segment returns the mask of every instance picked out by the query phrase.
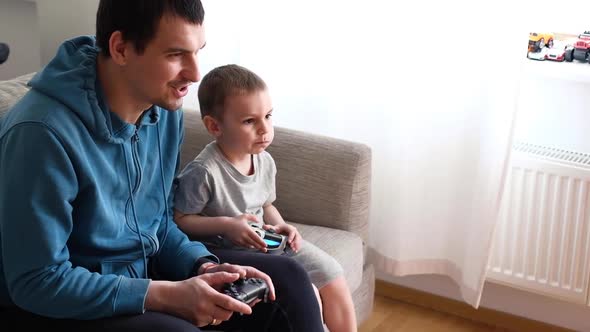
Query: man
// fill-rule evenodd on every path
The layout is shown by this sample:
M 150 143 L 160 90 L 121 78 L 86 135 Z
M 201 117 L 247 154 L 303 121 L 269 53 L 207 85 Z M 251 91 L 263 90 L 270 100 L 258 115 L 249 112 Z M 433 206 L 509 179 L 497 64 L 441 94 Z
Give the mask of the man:
M 179 150 L 183 136 L 182 112 L 178 111 L 191 83 L 200 80 L 198 56 L 205 43 L 203 24 L 204 11 L 199 0 L 101 0 L 97 14 L 96 37 L 77 37 L 62 44 L 55 58 L 30 81 L 31 89 L 1 121 L 0 135 L 0 316 L 3 322 L 17 321 L 23 329 L 41 324 L 50 329 L 85 331 L 200 331 L 197 327 L 216 325 L 219 329 L 322 331 L 319 309 L 311 284 L 304 270 L 288 258 L 262 255 L 258 258 L 242 259 L 238 256 L 228 259 L 245 265 L 222 264 L 198 242 L 192 242 L 176 227 L 171 215 L 171 187 L 179 162 Z M 277 289 L 276 301 L 249 306 L 217 291 L 225 283 L 234 281 L 241 277 L 264 278 L 270 289 L 270 300 L 275 298 L 274 285 Z

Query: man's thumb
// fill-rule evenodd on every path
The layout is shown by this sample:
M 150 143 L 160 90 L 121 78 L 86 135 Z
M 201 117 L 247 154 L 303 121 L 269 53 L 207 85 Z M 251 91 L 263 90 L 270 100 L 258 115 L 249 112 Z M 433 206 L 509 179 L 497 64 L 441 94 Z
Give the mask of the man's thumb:
M 232 282 L 236 280 L 241 276 L 237 273 L 231 273 L 224 271 L 219 271 L 221 272 L 216 272 L 208 273 L 201 275 L 201 278 L 210 285 L 217 285 Z

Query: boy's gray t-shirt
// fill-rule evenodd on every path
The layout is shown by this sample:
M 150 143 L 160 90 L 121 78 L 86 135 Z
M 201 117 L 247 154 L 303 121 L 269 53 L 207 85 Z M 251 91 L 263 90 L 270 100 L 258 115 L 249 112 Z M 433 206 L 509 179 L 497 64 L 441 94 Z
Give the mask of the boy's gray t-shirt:
M 263 222 L 263 211 L 262 207 L 273 202 L 276 198 L 275 185 L 276 167 L 273 159 L 270 154 L 265 151 L 257 155 L 253 155 L 254 174 L 250 176 L 243 175 L 223 156 L 216 143 L 212 142 L 207 145 L 199 155 L 184 168 L 176 179 L 175 208 L 184 214 L 199 214 L 205 216 L 235 216 L 247 213 L 255 215 L 262 226 Z M 291 257 L 301 263 L 308 273 L 312 282 L 317 288 L 321 288 L 339 276 L 343 275 L 342 267 L 334 258 L 308 241 L 303 240 L 301 249 Z M 207 241 L 212 239 L 200 239 Z
M 275 201 L 276 197 L 275 187 L 276 165 L 271 155 L 265 151 L 253 156 L 254 174 L 249 176 L 243 175 L 225 158 L 215 141 L 208 144 L 194 160 L 188 163 L 178 176 L 176 180 L 176 189 L 174 199 L 175 209 L 185 214 L 199 214 L 205 216 L 226 216 L 233 217 L 246 213 L 255 215 L 262 226 L 263 222 L 263 207 Z

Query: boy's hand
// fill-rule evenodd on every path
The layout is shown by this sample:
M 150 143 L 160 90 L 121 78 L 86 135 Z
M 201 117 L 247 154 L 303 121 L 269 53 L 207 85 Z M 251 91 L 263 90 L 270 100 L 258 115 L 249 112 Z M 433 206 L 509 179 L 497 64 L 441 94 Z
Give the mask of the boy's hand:
M 302 237 L 298 231 L 295 227 L 286 223 L 282 223 L 278 225 L 270 225 L 266 224 L 262 227 L 266 230 L 273 229 L 276 233 L 284 235 L 288 237 L 287 242 L 293 251 L 296 252 L 301 248 Z
M 248 248 L 255 248 L 266 253 L 266 248 L 267 246 L 263 239 L 258 235 L 250 224 L 250 222 L 258 222 L 256 216 L 249 214 L 244 214 L 232 218 L 231 225 L 225 233 L 224 236 L 237 245 Z

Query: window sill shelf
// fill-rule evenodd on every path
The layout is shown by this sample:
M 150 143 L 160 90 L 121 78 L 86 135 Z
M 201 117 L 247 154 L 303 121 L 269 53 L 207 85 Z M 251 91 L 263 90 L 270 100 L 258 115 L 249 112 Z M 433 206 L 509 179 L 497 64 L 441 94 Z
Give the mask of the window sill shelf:
M 542 61 L 533 60 L 524 58 L 523 67 L 523 77 L 529 78 L 538 77 L 538 78 L 565 81 L 569 81 L 583 83 L 590 83 L 590 64 L 587 62 L 583 63 L 579 61 L 575 60 L 572 62 L 557 62 L 548 60 Z

